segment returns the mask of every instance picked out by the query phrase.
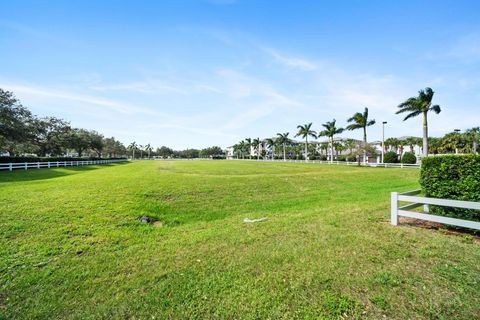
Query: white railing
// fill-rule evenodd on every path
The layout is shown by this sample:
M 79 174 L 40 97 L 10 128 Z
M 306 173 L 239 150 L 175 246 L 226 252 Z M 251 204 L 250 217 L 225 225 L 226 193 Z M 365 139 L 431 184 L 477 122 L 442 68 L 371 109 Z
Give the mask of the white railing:
M 309 160 L 299 160 L 285 159 L 287 160 L 279 159 L 262 159 L 256 160 L 258 159 L 228 159 L 231 160 L 238 160 L 268 162 L 279 162 L 300 163 L 323 164 L 337 165 L 352 166 L 358 166 L 359 164 L 358 162 L 340 161 L 335 161 Z M 388 163 L 368 163 L 360 162 L 360 166 L 372 167 L 391 168 L 420 168 L 420 164 Z
M 429 221 L 473 229 L 480 230 L 480 222 L 440 216 L 429 214 L 429 205 L 467 209 L 480 210 L 480 202 L 441 199 L 437 198 L 430 198 L 418 196 L 421 190 L 416 190 L 402 193 L 392 192 L 391 195 L 391 225 L 398 225 L 400 216 Z M 423 206 L 423 212 L 408 211 L 411 209 L 417 208 Z M 399 201 L 408 202 L 410 203 L 399 207 Z
M 111 160 L 84 160 L 78 161 L 74 160 L 70 161 L 60 161 L 34 162 L 12 163 L 0 163 L 0 170 L 7 170 L 11 171 L 15 169 L 22 169 L 26 170 L 33 169 L 48 168 L 69 167 L 74 166 L 95 165 L 115 163 L 129 161 L 126 159 L 113 159 Z

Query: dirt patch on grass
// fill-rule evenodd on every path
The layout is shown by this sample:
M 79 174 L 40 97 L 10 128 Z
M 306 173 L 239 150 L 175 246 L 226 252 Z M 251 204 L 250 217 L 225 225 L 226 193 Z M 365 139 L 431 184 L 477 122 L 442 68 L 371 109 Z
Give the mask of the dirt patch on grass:
M 424 228 L 427 229 L 436 230 L 444 234 L 454 236 L 460 236 L 464 237 L 464 242 L 474 242 L 480 244 L 480 234 L 478 231 L 446 225 L 434 222 L 404 217 L 401 217 L 399 221 L 401 225 L 406 225 L 414 227 Z

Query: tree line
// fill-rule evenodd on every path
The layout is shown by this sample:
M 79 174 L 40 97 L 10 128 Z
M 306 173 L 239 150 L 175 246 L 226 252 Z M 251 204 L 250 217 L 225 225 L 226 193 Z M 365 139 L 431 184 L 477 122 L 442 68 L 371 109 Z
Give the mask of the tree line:
M 55 157 L 76 154 L 77 157 L 91 156 L 100 157 L 116 157 L 149 158 L 153 157 L 172 158 L 212 158 L 224 156 L 224 151 L 217 146 L 201 149 L 174 150 L 164 146 L 154 149 L 151 144 L 141 145 L 134 142 L 127 146 L 112 137 L 105 137 L 96 131 L 72 127 L 68 121 L 54 117 L 38 117 L 20 103 L 13 93 L 0 88 L 0 154 L 7 153 L 12 157 L 34 154 L 39 157 Z
M 278 133 L 275 137 L 266 139 L 264 145 L 272 151 L 272 157 L 278 156 L 276 150 L 281 149 L 281 155 L 285 161 L 287 157 L 287 151 L 290 158 L 301 158 L 307 160 L 310 154 L 310 159 L 320 158 L 324 157 L 321 151 L 325 150 L 325 160 L 327 154 L 326 149 L 330 147 L 330 160 L 333 161 L 334 150 L 337 152 L 347 150 L 352 158 L 358 158 L 362 155 L 365 162 L 368 154 L 376 151 L 367 142 L 367 128 L 375 124 L 375 119 L 369 119 L 369 111 L 366 107 L 362 112 L 358 112 L 348 119 L 346 128 L 338 127 L 335 119 L 323 123 L 321 128 L 318 132 L 312 129 L 313 124 L 309 123 L 297 126 L 297 132 L 294 137 L 301 137 L 304 141 L 304 146 L 302 151 L 290 138 L 289 133 Z M 436 138 L 428 137 L 428 114 L 432 112 L 437 114 L 441 112 L 440 106 L 432 104 L 434 93 L 433 89 L 427 88 L 419 91 L 417 96 L 411 97 L 399 104 L 396 114 L 406 114 L 403 121 L 419 116 L 423 117 L 422 127 L 423 133 L 423 138 L 409 138 L 405 141 L 394 138 L 385 139 L 385 147 L 389 147 L 397 151 L 402 149 L 405 144 L 410 145 L 413 153 L 413 145 L 422 145 L 422 155 L 427 157 L 429 153 L 447 153 L 452 151 L 476 153 L 478 151 L 479 127 L 470 129 L 462 134 L 458 132 L 450 133 L 442 138 Z M 262 142 L 259 138 L 255 139 L 247 138 L 232 146 L 237 157 L 244 158 L 246 154 L 249 158 L 253 148 L 258 158 L 265 155 L 265 150 L 261 151 Z M 351 139 L 347 139 L 342 143 L 335 142 L 334 137 L 346 130 L 362 130 L 363 136 L 361 143 Z M 325 137 L 329 140 L 327 145 L 320 144 L 319 148 L 309 146 L 309 138 L 316 139 L 320 137 Z

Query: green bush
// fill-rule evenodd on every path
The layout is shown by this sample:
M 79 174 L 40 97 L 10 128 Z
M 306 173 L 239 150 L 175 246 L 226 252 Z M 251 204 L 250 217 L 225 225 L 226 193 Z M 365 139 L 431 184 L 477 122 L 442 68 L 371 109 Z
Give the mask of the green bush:
M 324 161 L 328 160 L 326 159 L 328 158 L 324 155 L 320 155 L 319 158 L 319 160 Z
M 337 157 L 338 162 L 339 161 L 343 161 L 354 162 L 356 161 L 356 159 L 355 155 L 348 154 L 350 155 L 341 155 Z
M 471 201 L 480 201 L 480 155 L 448 155 L 423 158 L 421 167 L 420 182 L 423 193 L 428 197 L 447 199 Z M 432 213 L 442 215 L 471 220 L 480 221 L 480 211 L 475 210 L 459 209 L 452 208 L 431 206 Z
M 314 155 L 309 155 L 309 160 L 315 160 L 318 158 Z
M 296 160 L 304 160 L 304 156 L 301 154 L 297 154 L 295 157 Z
M 398 154 L 397 156 L 396 152 L 391 151 L 384 154 L 384 163 L 398 163 Z
M 401 162 L 405 164 L 415 164 L 417 161 L 417 159 L 415 155 L 411 152 L 406 152 L 402 157 Z

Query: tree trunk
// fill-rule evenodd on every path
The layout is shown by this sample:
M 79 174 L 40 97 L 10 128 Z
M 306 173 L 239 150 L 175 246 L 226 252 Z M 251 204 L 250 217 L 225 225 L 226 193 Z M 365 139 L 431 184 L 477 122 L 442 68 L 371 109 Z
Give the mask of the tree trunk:
M 333 135 L 330 140 L 331 140 L 331 146 L 330 144 L 331 151 L 331 155 L 330 162 L 333 163 L 333 151 L 334 153 L 333 149 L 334 151 L 333 146 Z
M 285 162 L 286 160 L 286 147 L 284 142 L 283 147 L 283 156 Z
M 478 142 L 476 137 L 474 137 L 473 140 L 473 152 L 471 153 L 476 154 L 477 154 Z
M 364 155 L 363 154 L 364 161 L 364 165 L 367 161 L 367 150 L 366 152 L 367 138 L 366 127 L 363 128 L 364 132 L 364 138 L 363 136 L 364 144 L 364 149 L 363 151 Z
M 423 156 L 426 157 L 428 156 L 428 126 L 427 115 L 427 111 L 424 112 L 423 131 Z
M 305 162 L 309 161 L 308 160 L 308 139 L 306 136 L 305 145 Z

